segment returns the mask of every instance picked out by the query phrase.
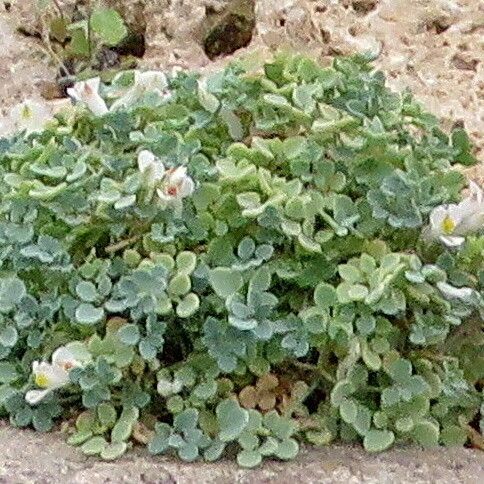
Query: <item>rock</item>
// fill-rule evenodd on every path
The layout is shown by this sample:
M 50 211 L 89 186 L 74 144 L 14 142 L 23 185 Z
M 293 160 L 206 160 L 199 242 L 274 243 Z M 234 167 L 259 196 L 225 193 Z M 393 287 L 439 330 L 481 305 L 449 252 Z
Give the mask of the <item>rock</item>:
M 147 48 L 145 63 L 151 66 L 159 65 L 189 67 L 202 67 L 207 65 L 212 59 L 233 53 L 238 49 L 247 45 L 252 40 L 252 31 L 255 26 L 254 13 L 254 0 L 190 0 L 170 2 L 166 0 L 162 0 L 157 2 L 147 3 L 145 7 L 146 29 L 145 36 Z
M 258 0 L 256 4 L 255 12 L 256 16 L 256 31 L 258 39 L 271 48 L 291 47 L 303 51 L 315 53 L 315 49 L 321 50 L 321 32 L 317 24 L 313 21 L 311 5 L 305 0 Z
M 42 9 L 39 5 L 38 0 L 21 0 L 11 2 L 10 13 L 13 15 L 17 22 L 16 28 L 30 35 L 36 36 L 42 32 L 42 27 L 41 16 L 47 14 L 60 15 L 54 2 L 50 2 Z M 58 0 L 57 3 L 61 9 L 64 16 L 70 18 L 74 11 L 77 0 Z
M 21 430 L 2 425 L 0 420 L 0 482 L 11 483 L 50 483 L 65 482 L 79 484 L 125 483 L 134 484 L 150 483 L 169 484 L 179 483 L 220 484 L 231 483 L 244 484 L 305 482 L 309 484 L 398 482 L 404 484 L 433 482 L 437 483 L 456 484 L 464 482 L 477 482 L 484 465 L 484 454 L 478 450 L 459 448 L 420 449 L 415 447 L 398 447 L 379 454 L 369 454 L 358 446 L 333 445 L 317 449 L 303 448 L 295 460 L 288 462 L 268 460 L 256 469 L 242 469 L 232 460 L 225 459 L 215 463 L 198 462 L 194 463 L 185 463 L 173 457 L 165 456 L 149 456 L 146 450 L 134 449 L 126 456 L 115 462 L 104 462 L 94 458 L 87 458 L 77 449 L 64 443 L 65 436 L 54 433 L 36 433 L 29 430 Z

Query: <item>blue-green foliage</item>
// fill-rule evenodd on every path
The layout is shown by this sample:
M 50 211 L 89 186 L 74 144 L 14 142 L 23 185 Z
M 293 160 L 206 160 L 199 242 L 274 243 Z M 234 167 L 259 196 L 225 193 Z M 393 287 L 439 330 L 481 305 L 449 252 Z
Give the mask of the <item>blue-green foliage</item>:
M 279 56 L 262 66 L 235 64 L 198 84 L 196 75 L 183 72 L 170 80 L 171 98 L 162 100 L 153 93 L 130 107 L 98 118 L 81 109 L 61 114 L 44 132 L 0 141 L 0 416 L 9 417 L 12 424 L 44 431 L 61 421 L 79 415 L 70 441 L 88 454 L 113 459 L 122 454 L 133 440 L 146 443 L 152 453 L 175 453 L 185 461 L 218 459 L 228 445 L 241 466 L 257 466 L 266 455 L 288 460 L 297 456 L 298 442 L 327 443 L 336 439 L 361 441 L 368 451 L 382 451 L 397 441 L 433 445 L 464 445 L 471 425 L 480 433 L 483 427 L 484 340 L 483 335 L 484 237 L 470 237 L 458 252 L 422 242 L 421 235 L 433 207 L 458 200 L 466 180 L 452 165 L 455 160 L 473 163 L 465 133 L 458 129 L 449 137 L 409 94 L 389 92 L 384 77 L 360 57 L 338 59 L 327 69 L 306 58 Z M 55 349 L 72 341 L 81 342 L 92 356 L 88 364 L 70 370 L 70 384 L 50 393 L 39 405 L 28 406 L 23 394 L 36 386 L 30 374 L 33 360 L 48 360 Z M 184 165 L 197 184 L 193 196 L 184 199 L 181 211 L 158 204 L 155 192 L 145 186 L 136 161 L 139 150 L 150 150 L 169 168 Z M 278 375 L 280 386 L 266 395 L 273 408 L 263 411 L 238 399 L 240 392 L 267 373 Z M 435 285 L 443 282 L 476 289 L 471 301 L 447 300 Z M 296 401 L 292 391 L 304 382 L 305 397 Z M 104 88 L 109 96 L 119 88 L 115 83 Z

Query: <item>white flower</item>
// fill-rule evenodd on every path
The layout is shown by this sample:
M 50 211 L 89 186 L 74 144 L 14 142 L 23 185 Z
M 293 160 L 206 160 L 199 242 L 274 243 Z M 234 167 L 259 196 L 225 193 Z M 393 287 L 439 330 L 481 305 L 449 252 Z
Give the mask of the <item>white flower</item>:
M 156 183 L 162 179 L 165 173 L 165 169 L 163 163 L 151 152 L 147 150 L 144 150 L 139 153 L 138 158 L 138 167 L 141 174 L 146 176 L 151 181 Z
M 27 99 L 21 103 L 14 106 L 7 117 L 0 120 L 0 135 L 8 135 L 17 131 L 24 131 L 28 134 L 35 132 L 42 131 L 47 123 L 52 119 L 52 110 L 44 103 Z
M 26 393 L 25 398 L 28 403 L 35 406 L 51 392 L 68 384 L 69 382 L 69 373 L 72 368 L 82 366 L 82 362 L 72 349 L 64 346 L 57 349 L 52 356 L 52 363 L 34 361 L 32 367 L 35 384 L 42 389 L 31 390 Z
M 458 204 L 443 205 L 435 208 L 430 215 L 430 231 L 432 238 L 438 238 L 446 245 L 450 247 L 457 247 L 463 244 L 467 233 L 480 230 L 484 227 L 484 198 L 482 189 L 475 182 L 470 182 L 470 195 Z
M 99 95 L 100 78 L 96 77 L 88 80 L 76 83 L 73 88 L 69 88 L 67 92 L 71 99 L 77 102 L 85 104 L 91 111 L 91 112 L 97 116 L 101 116 L 105 114 L 109 111 L 104 99 Z
M 170 169 L 166 171 L 162 184 L 162 187 L 157 190 L 157 194 L 161 200 L 167 203 L 180 200 L 191 195 L 194 191 L 195 186 L 192 178 L 188 176 L 186 167 L 181 166 L 179 167 Z
M 149 71 L 143 72 L 139 71 L 135 71 L 134 76 L 134 84 L 123 96 L 113 103 L 111 109 L 116 109 L 134 104 L 142 98 L 146 93 L 157 93 L 161 98 L 165 98 L 170 95 L 167 91 L 168 85 L 167 79 L 164 73 L 159 71 Z
M 458 288 L 444 282 L 438 282 L 437 285 L 438 288 L 447 299 L 457 299 L 467 301 L 471 298 L 474 293 L 473 289 L 468 287 Z

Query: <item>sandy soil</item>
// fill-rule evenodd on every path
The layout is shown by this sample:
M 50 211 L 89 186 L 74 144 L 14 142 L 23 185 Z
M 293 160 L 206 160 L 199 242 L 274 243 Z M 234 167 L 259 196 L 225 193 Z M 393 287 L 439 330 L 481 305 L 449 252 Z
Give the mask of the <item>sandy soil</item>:
M 162 0 L 155 2 L 144 0 L 107 0 L 109 4 L 122 10 L 129 22 L 137 27 L 141 25 L 146 39 L 146 57 L 140 61 L 143 65 L 161 67 L 176 65 L 192 68 L 204 68 L 214 64 L 203 51 L 203 37 L 209 27 L 236 3 L 254 11 L 255 27 L 249 47 L 238 50 L 235 55 L 242 55 L 249 50 L 264 47 L 288 46 L 299 51 L 306 51 L 328 63 L 333 55 L 368 50 L 381 52 L 376 64 L 386 72 L 390 85 L 398 91 L 408 86 L 431 112 L 440 116 L 445 127 L 449 128 L 456 122 L 463 122 L 473 138 L 479 158 L 484 161 L 484 3 L 480 0 Z M 4 0 L 0 0 L 0 36 L 2 43 L 0 54 L 0 80 L 3 89 L 0 95 L 0 110 L 28 95 L 39 95 L 40 90 L 45 90 L 45 81 L 53 80 L 55 69 L 46 65 L 47 57 L 36 39 L 22 37 L 15 32 L 15 27 L 22 23 L 23 27 L 32 30 L 36 0 L 16 0 L 9 12 L 2 12 Z M 58 0 L 71 7 L 75 0 Z M 226 62 L 227 58 L 216 60 L 216 65 Z
M 272 461 L 255 470 L 239 469 L 234 462 L 184 464 L 171 458 L 154 458 L 141 451 L 133 451 L 116 463 L 101 462 L 93 458 L 87 458 L 63 442 L 63 437 L 56 434 L 37 434 L 31 431 L 21 431 L 3 427 L 0 421 L 0 483 L 46 483 L 91 484 L 110 483 L 209 484 L 230 484 L 234 483 L 255 484 L 271 483 L 288 484 L 299 482 L 306 484 L 350 484 L 355 483 L 389 484 L 393 483 L 406 484 L 432 483 L 439 484 L 477 484 L 484 475 L 484 453 L 465 449 L 441 449 L 424 451 L 414 448 L 398 448 L 378 455 L 370 456 L 359 447 L 337 446 L 321 449 L 303 450 L 297 460 L 290 463 Z

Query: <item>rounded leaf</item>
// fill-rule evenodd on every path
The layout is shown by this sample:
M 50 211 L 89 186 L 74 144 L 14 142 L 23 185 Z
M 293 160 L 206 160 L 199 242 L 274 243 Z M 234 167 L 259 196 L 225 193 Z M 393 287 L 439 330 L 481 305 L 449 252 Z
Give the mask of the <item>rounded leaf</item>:
M 97 308 L 91 304 L 87 303 L 83 303 L 79 305 L 75 312 L 75 316 L 78 323 L 82 324 L 91 325 L 95 324 L 99 322 L 103 319 L 104 315 L 104 310 L 101 308 Z
M 120 14 L 115 9 L 109 8 L 104 8 L 100 7 L 95 9 L 92 13 L 90 19 L 90 25 L 92 29 L 99 37 L 102 43 L 112 46 L 115 46 L 125 38 L 128 32 L 124 22 Z
M 190 291 L 191 287 L 191 281 L 189 276 L 183 273 L 179 273 L 172 278 L 169 284 L 168 288 L 168 292 L 172 295 L 177 296 L 181 296 L 186 294 Z
M 82 281 L 77 284 L 76 288 L 76 292 L 80 299 L 85 302 L 92 302 L 96 300 L 99 296 L 98 292 L 95 285 L 89 281 Z
M 235 440 L 241 433 L 249 422 L 249 415 L 247 411 L 239 406 L 237 402 L 233 400 L 225 400 L 218 404 L 216 411 L 217 419 L 220 428 L 219 439 L 224 442 Z
M 323 283 L 319 283 L 314 292 L 314 301 L 316 305 L 325 308 L 329 308 L 337 304 L 338 300 L 335 288 L 330 284 L 322 282 Z
M 131 346 L 135 345 L 139 342 L 140 338 L 140 332 L 138 326 L 135 324 L 126 324 L 120 328 L 118 332 L 118 336 L 123 343 Z
M 95 436 L 87 441 L 82 445 L 81 450 L 84 454 L 89 455 L 98 455 L 105 449 L 108 444 L 104 438 L 100 436 Z
M 256 450 L 242 450 L 237 456 L 237 460 L 238 464 L 242 467 L 249 468 L 253 468 L 258 466 L 262 461 L 262 456 L 260 452 Z
M 194 293 L 188 293 L 178 304 L 176 310 L 177 315 L 182 318 L 187 318 L 195 314 L 198 309 L 200 305 L 200 301 L 198 296 Z
M 124 441 L 110 444 L 103 449 L 100 454 L 101 458 L 108 461 L 117 459 L 125 453 L 127 449 L 127 445 Z
M 179 273 L 187 274 L 191 274 L 195 269 L 197 261 L 197 258 L 195 253 L 187 251 L 183 251 L 178 254 L 176 258 L 176 266 Z
M 416 442 L 425 447 L 434 447 L 438 445 L 439 438 L 440 434 L 438 425 L 430 421 L 425 421 L 425 420 L 416 423 L 411 433 L 412 436 Z
M 285 460 L 289 460 L 294 459 L 297 455 L 299 451 L 299 446 L 296 440 L 289 438 L 279 443 L 277 448 L 274 454 L 280 459 Z
M 389 448 L 393 443 L 395 439 L 394 432 L 387 430 L 377 430 L 373 429 L 366 434 L 364 438 L 364 446 L 367 451 L 372 452 L 380 452 L 385 450 Z
M 219 267 L 210 271 L 210 282 L 216 294 L 225 299 L 226 298 L 234 294 L 242 287 L 243 283 L 242 275 L 238 271 L 225 267 Z

